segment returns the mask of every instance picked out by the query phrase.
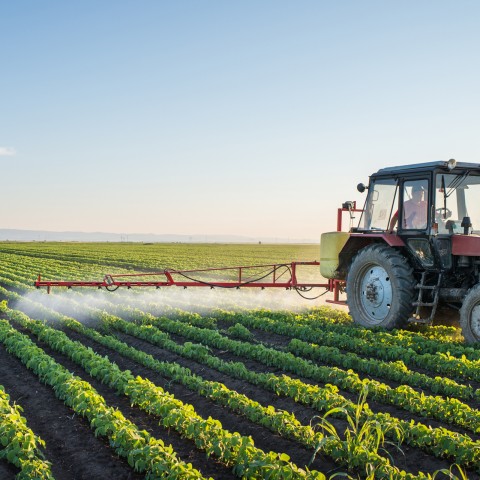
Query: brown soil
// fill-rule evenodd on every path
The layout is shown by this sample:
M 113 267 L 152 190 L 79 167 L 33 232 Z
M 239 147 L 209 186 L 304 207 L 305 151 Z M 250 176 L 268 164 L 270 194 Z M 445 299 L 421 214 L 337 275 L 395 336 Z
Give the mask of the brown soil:
M 88 421 L 78 416 L 55 397 L 53 389 L 41 383 L 38 378 L 0 344 L 0 363 L 1 367 L 0 382 L 5 388 L 11 397 L 11 401 L 21 405 L 29 427 L 46 442 L 45 457 L 52 462 L 52 471 L 55 478 L 65 480 L 87 480 L 110 478 L 129 480 L 144 478 L 144 475 L 136 474 L 124 459 L 119 458 L 103 439 L 96 438 L 90 428 Z M 15 472 L 16 468 L 10 466 L 5 460 L 0 462 L 0 468 Z M 14 478 L 7 472 L 2 478 Z

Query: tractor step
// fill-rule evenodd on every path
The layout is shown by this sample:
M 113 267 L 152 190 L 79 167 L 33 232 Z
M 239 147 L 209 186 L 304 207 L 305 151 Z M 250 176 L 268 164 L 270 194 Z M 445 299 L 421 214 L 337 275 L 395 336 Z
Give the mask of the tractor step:
M 433 321 L 429 318 L 431 317 L 425 318 L 419 318 L 411 317 L 406 321 L 410 324 L 411 323 L 426 325 L 430 325 L 432 322 Z
M 435 315 L 439 299 L 439 293 L 442 277 L 442 273 L 438 274 L 437 284 L 433 285 L 425 285 L 426 276 L 427 272 L 422 272 L 422 276 L 420 282 L 414 288 L 418 290 L 418 296 L 416 301 L 412 302 L 412 306 L 416 307 L 416 310 L 412 317 L 407 320 L 408 323 L 426 324 L 427 325 L 431 324 Z M 433 301 L 427 302 L 423 301 L 423 293 L 426 291 L 430 291 L 434 292 L 434 296 Z M 421 307 L 427 307 L 431 308 L 430 315 L 426 318 L 421 318 L 420 313 Z

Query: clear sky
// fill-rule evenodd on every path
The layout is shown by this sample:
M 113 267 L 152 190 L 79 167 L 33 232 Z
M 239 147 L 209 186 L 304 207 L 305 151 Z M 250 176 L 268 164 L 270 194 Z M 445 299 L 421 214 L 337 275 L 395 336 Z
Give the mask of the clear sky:
M 197 1 L 52 1 L 0 0 L 0 228 L 114 232 L 123 233 L 230 234 L 317 239 L 321 232 L 335 229 L 336 208 L 345 200 L 364 200 L 355 185 L 383 166 L 455 158 L 459 161 L 480 162 L 480 1 L 407 0 L 403 1 Z

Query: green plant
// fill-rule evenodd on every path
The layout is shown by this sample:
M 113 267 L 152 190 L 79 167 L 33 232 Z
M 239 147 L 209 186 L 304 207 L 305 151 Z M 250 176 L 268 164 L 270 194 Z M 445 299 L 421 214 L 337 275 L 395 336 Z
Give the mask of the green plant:
M 236 338 L 241 340 L 250 341 L 253 339 L 253 334 L 244 326 L 239 323 L 236 323 L 235 325 L 228 328 L 226 333 L 232 338 Z
M 364 473 L 369 477 L 375 471 L 377 466 L 370 459 L 374 460 L 380 451 L 390 456 L 384 445 L 392 445 L 396 448 L 401 451 L 399 446 L 403 439 L 404 434 L 402 429 L 398 424 L 392 423 L 388 426 L 369 416 L 365 421 L 365 412 L 368 407 L 366 401 L 368 393 L 368 386 L 365 386 L 360 395 L 354 411 L 350 411 L 343 407 L 337 407 L 330 410 L 323 416 L 315 416 L 312 421 L 319 419 L 318 427 L 326 434 L 316 447 L 310 460 L 310 464 L 314 461 L 318 452 L 322 449 L 325 438 L 332 437 L 343 443 L 345 446 L 344 450 L 347 454 L 347 463 L 352 467 L 359 467 L 361 463 L 365 469 Z M 335 414 L 339 414 L 346 419 L 348 425 L 343 435 L 344 439 L 338 432 L 334 424 L 329 421 L 328 417 Z M 386 434 L 393 430 L 394 436 L 399 442 L 393 442 L 386 440 Z
M 435 480 L 439 474 L 441 474 L 452 480 L 468 480 L 468 477 L 466 473 L 461 467 L 456 464 L 454 464 L 448 469 L 442 469 L 435 471 L 432 475 L 432 480 Z M 459 471 L 458 472 L 457 476 L 454 472 L 454 469 L 455 470 Z

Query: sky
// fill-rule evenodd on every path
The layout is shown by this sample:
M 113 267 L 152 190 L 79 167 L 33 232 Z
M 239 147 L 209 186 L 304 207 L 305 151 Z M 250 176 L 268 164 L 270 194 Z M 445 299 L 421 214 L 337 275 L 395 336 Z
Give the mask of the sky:
M 454 158 L 464 162 L 480 162 L 480 28 L 480 2 L 464 0 L 344 1 L 186 1 L 112 0 L 71 2 L 44 0 L 0 0 L 0 228 L 63 231 L 205 235 L 221 234 L 317 240 L 322 232 L 336 229 L 336 210 L 345 200 L 365 201 L 355 186 L 381 167 Z

